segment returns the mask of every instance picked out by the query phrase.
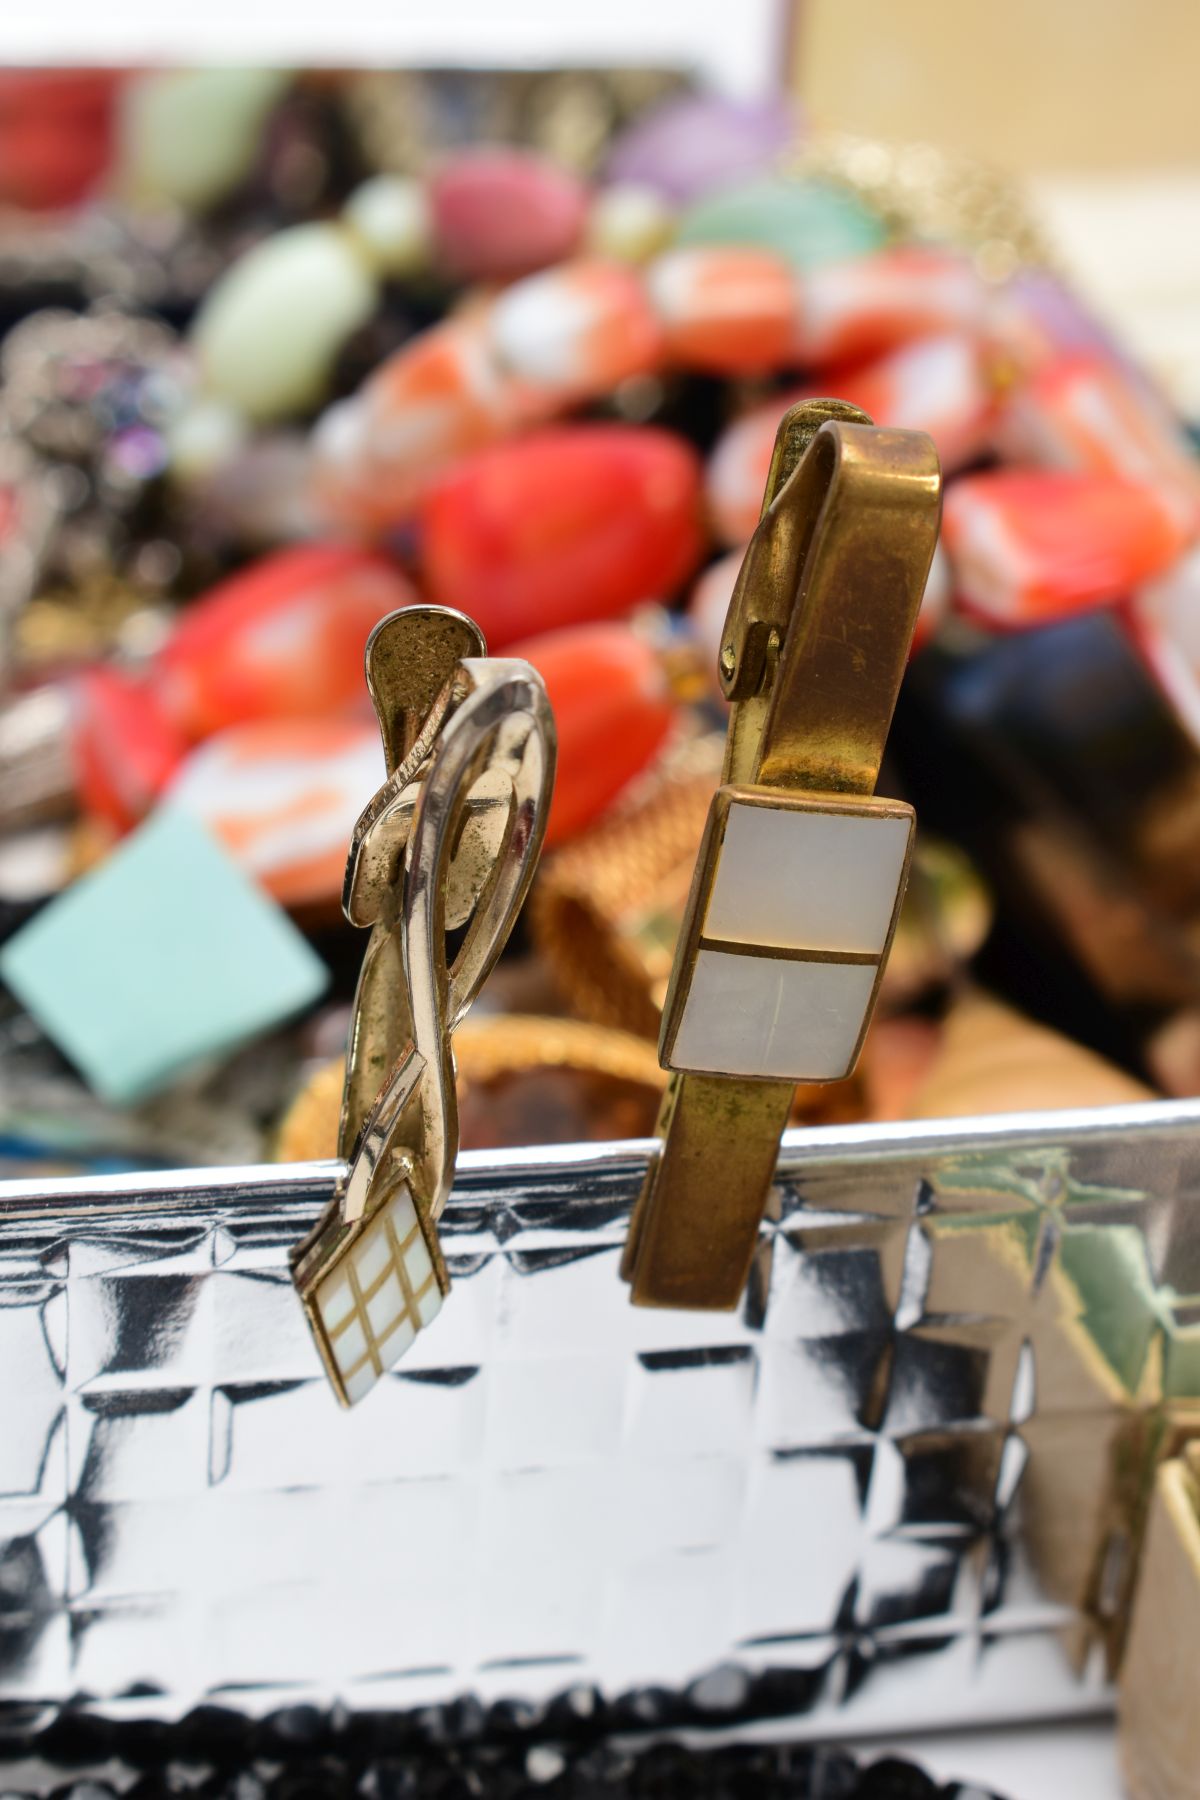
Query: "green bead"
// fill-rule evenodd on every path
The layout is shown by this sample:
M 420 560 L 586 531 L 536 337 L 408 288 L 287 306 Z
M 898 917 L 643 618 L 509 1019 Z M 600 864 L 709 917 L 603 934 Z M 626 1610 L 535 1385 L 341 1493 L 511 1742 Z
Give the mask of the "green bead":
M 323 400 L 334 363 L 346 340 L 371 317 L 378 299 L 374 276 L 351 234 L 337 224 L 315 223 L 288 228 L 260 242 L 228 270 L 211 290 L 193 326 L 192 341 L 208 393 L 260 422 L 306 411 Z
M 121 109 L 118 184 L 135 202 L 172 204 L 188 212 L 206 211 L 249 174 L 258 154 L 264 120 L 290 79 L 284 71 L 263 69 L 209 68 L 148 74 L 133 79 L 126 92 Z
M 675 240 L 678 245 L 751 245 L 779 253 L 801 269 L 869 254 L 885 241 L 887 233 L 882 221 L 845 190 L 818 181 L 767 177 L 711 193 L 690 207 L 681 217 Z

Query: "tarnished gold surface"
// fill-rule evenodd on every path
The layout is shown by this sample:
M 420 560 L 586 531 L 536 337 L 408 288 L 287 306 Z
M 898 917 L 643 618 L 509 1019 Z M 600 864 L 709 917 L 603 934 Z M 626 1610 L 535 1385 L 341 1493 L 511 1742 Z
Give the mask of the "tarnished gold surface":
M 937 537 L 941 486 L 937 453 L 926 434 L 873 427 L 866 415 L 838 400 L 819 400 L 790 408 L 779 426 L 759 525 L 747 550 L 729 610 L 719 661 L 721 684 L 732 705 L 723 781 L 797 793 L 872 794 Z M 663 1141 L 634 1212 L 622 1267 L 636 1303 L 707 1308 L 733 1308 L 743 1288 L 793 1092 L 793 1084 L 677 1074 L 668 1089 L 658 1127 Z M 677 986 L 697 949 L 693 933 L 678 944 L 672 979 Z M 698 919 L 696 900 L 706 878 L 706 857 L 701 852 L 688 913 Z
M 554 727 L 541 678 L 526 662 L 486 659 L 480 630 L 463 615 L 441 607 L 413 607 L 391 614 L 374 629 L 366 650 L 367 683 L 379 720 L 389 774 L 355 825 L 347 866 L 343 903 L 349 922 L 372 928 L 359 980 L 349 1038 L 337 1147 L 348 1168 L 329 1209 L 292 1255 L 295 1281 L 335 1393 L 347 1405 L 357 1397 L 335 1355 L 321 1299 L 337 1269 L 349 1269 L 372 1229 L 387 1230 L 401 1284 L 405 1263 L 390 1220 L 401 1189 L 427 1248 L 432 1277 L 443 1294 L 449 1286 L 434 1227 L 448 1195 L 458 1148 L 458 1123 L 450 1036 L 502 950 L 537 866 L 554 763 Z M 385 1370 L 378 1345 L 368 1350 L 376 1378 Z M 356 1329 L 369 1317 L 356 1300 Z

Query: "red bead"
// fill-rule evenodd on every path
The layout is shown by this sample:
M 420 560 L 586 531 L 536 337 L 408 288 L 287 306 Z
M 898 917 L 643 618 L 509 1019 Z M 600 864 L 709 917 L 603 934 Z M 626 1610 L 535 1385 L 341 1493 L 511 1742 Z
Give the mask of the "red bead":
M 80 202 L 99 183 L 111 159 L 116 92 L 125 75 L 119 69 L 22 69 L 0 70 L 0 202 L 36 209 L 61 208 Z
M 684 440 L 662 430 L 595 423 L 544 430 L 468 457 L 436 485 L 422 507 L 422 582 L 430 599 L 462 609 L 478 621 L 492 649 L 501 649 L 519 637 L 560 626 L 618 616 L 642 601 L 669 598 L 697 565 L 703 546 L 700 518 L 700 471 L 696 454 Z
M 429 179 L 428 194 L 438 261 L 448 273 L 467 279 L 506 280 L 564 260 L 576 250 L 582 237 L 587 209 L 587 191 L 578 179 L 537 155 L 505 148 L 486 148 L 456 153 Z
M 383 557 L 353 546 L 329 543 L 287 549 L 262 558 L 191 603 L 156 662 L 153 680 L 165 711 L 190 738 L 201 738 L 228 726 L 259 719 L 324 714 L 361 703 L 364 647 L 372 627 L 390 611 L 411 603 L 417 595 L 402 573 Z
M 953 570 L 957 598 L 995 624 L 1018 628 L 1040 624 L 1123 598 L 1175 559 L 1187 540 L 1172 507 L 1154 490 L 1114 476 L 1045 471 L 995 470 L 964 478 L 948 486 L 944 502 L 943 533 Z
M 660 751 L 675 718 L 675 708 L 659 658 L 651 645 L 623 623 L 601 623 L 561 629 L 511 646 L 511 654 L 529 660 L 544 679 L 555 717 L 558 740 L 558 761 L 546 841 L 549 847 L 575 836 L 602 814 L 634 777 L 641 773 Z
M 99 665 L 83 671 L 72 680 L 72 748 L 77 793 L 84 812 L 121 832 L 130 828 L 150 810 L 182 762 L 187 748 L 184 738 L 164 712 L 145 683 L 119 671 Z

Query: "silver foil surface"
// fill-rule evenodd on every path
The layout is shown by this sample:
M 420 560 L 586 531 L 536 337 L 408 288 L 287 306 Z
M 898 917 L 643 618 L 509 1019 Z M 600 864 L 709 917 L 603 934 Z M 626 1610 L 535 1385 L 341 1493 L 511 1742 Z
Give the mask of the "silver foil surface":
M 1171 1392 L 1180 1389 L 1200 1313 L 1200 1107 L 1189 1103 L 956 1124 L 829 1129 L 788 1134 L 751 1289 L 737 1315 L 635 1310 L 616 1270 L 647 1144 L 465 1156 L 441 1230 L 453 1286 L 441 1317 L 365 1404 L 345 1414 L 329 1392 L 287 1271 L 287 1253 L 332 1191 L 332 1163 L 0 1187 L 0 1701 L 35 1723 L 77 1706 L 112 1719 L 176 1719 L 207 1700 L 253 1715 L 296 1703 L 406 1711 L 469 1696 L 537 1708 L 570 1690 L 686 1695 L 693 1714 L 753 1716 L 759 1694 L 785 1695 L 792 1728 L 814 1735 L 1087 1712 L 1109 1704 L 1103 1640 L 1128 1578 L 1129 1534 L 1113 1492 Z

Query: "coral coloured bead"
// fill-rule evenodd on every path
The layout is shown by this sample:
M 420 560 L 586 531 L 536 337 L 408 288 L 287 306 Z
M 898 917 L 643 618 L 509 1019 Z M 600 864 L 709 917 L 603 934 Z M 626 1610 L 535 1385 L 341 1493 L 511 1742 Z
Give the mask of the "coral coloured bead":
M 454 458 L 490 442 L 512 427 L 522 411 L 516 382 L 498 364 L 482 321 L 473 315 L 453 318 L 418 337 L 380 365 L 357 395 L 325 412 L 314 435 L 313 491 L 317 506 L 335 520 L 370 530 L 385 529 L 404 517 L 430 479 Z
M 504 370 L 535 391 L 526 395 L 529 408 L 547 414 L 572 401 L 602 394 L 628 377 L 656 369 L 664 351 L 663 333 L 638 274 L 620 263 L 596 258 L 584 258 L 512 285 L 497 298 L 490 312 L 488 330 L 493 353 Z
M 795 362 L 799 302 L 797 278 L 789 263 L 773 252 L 752 248 L 683 248 L 666 253 L 651 264 L 647 272 L 650 296 L 665 330 L 667 355 L 676 363 L 725 375 L 763 373 Z
M 1170 505 L 1152 489 L 1112 475 L 1002 469 L 965 477 L 946 489 L 942 534 L 951 559 L 957 598 L 995 624 L 1017 628 L 1040 624 L 1125 597 L 1178 556 L 1187 539 Z
M 199 819 L 258 884 L 282 904 L 295 908 L 334 908 L 341 891 L 347 842 L 359 813 L 384 775 L 378 728 L 373 719 L 310 717 L 259 721 L 224 730 L 193 751 L 169 789 L 162 805 Z
M 436 255 L 448 273 L 470 280 L 508 280 L 571 257 L 582 239 L 587 211 L 587 192 L 579 179 L 537 155 L 508 148 L 482 148 L 456 153 L 431 175 L 428 184 L 429 213 Z
M 1185 526 L 1200 526 L 1200 463 L 1170 413 L 1142 379 L 1109 357 L 1095 352 L 1079 351 L 1059 357 L 1034 372 L 1011 395 L 1001 424 L 1001 446 L 1016 457 L 1050 466 L 1118 475 L 1153 486 L 1164 500 L 1175 506 Z
M 654 648 L 625 624 L 610 622 L 577 626 L 544 634 L 512 646 L 512 654 L 528 659 L 543 677 L 555 717 L 558 736 L 558 764 L 546 839 L 547 847 L 562 843 L 587 827 L 611 805 L 623 789 L 655 759 L 671 730 L 676 710 L 663 669 Z
M 809 271 L 805 281 L 805 296 L 800 333 L 801 361 L 814 364 L 848 361 L 877 355 L 911 339 L 953 329 L 978 330 L 984 315 L 987 293 L 968 262 L 949 252 L 924 247 L 900 247 L 851 261 L 827 264 Z
M 464 459 L 436 483 L 419 510 L 421 579 L 429 599 L 462 608 L 478 621 L 492 649 L 504 648 L 516 638 L 558 626 L 617 616 L 642 601 L 670 596 L 694 569 L 702 552 L 699 463 L 689 443 L 666 431 L 605 424 L 589 424 L 546 429 Z
M 316 544 L 269 554 L 221 583 L 191 605 L 155 661 L 154 687 L 169 716 L 190 738 L 201 738 L 226 726 L 267 718 L 329 713 L 360 703 L 366 637 L 381 617 L 417 598 L 411 585 L 397 568 L 381 556 L 345 544 Z

